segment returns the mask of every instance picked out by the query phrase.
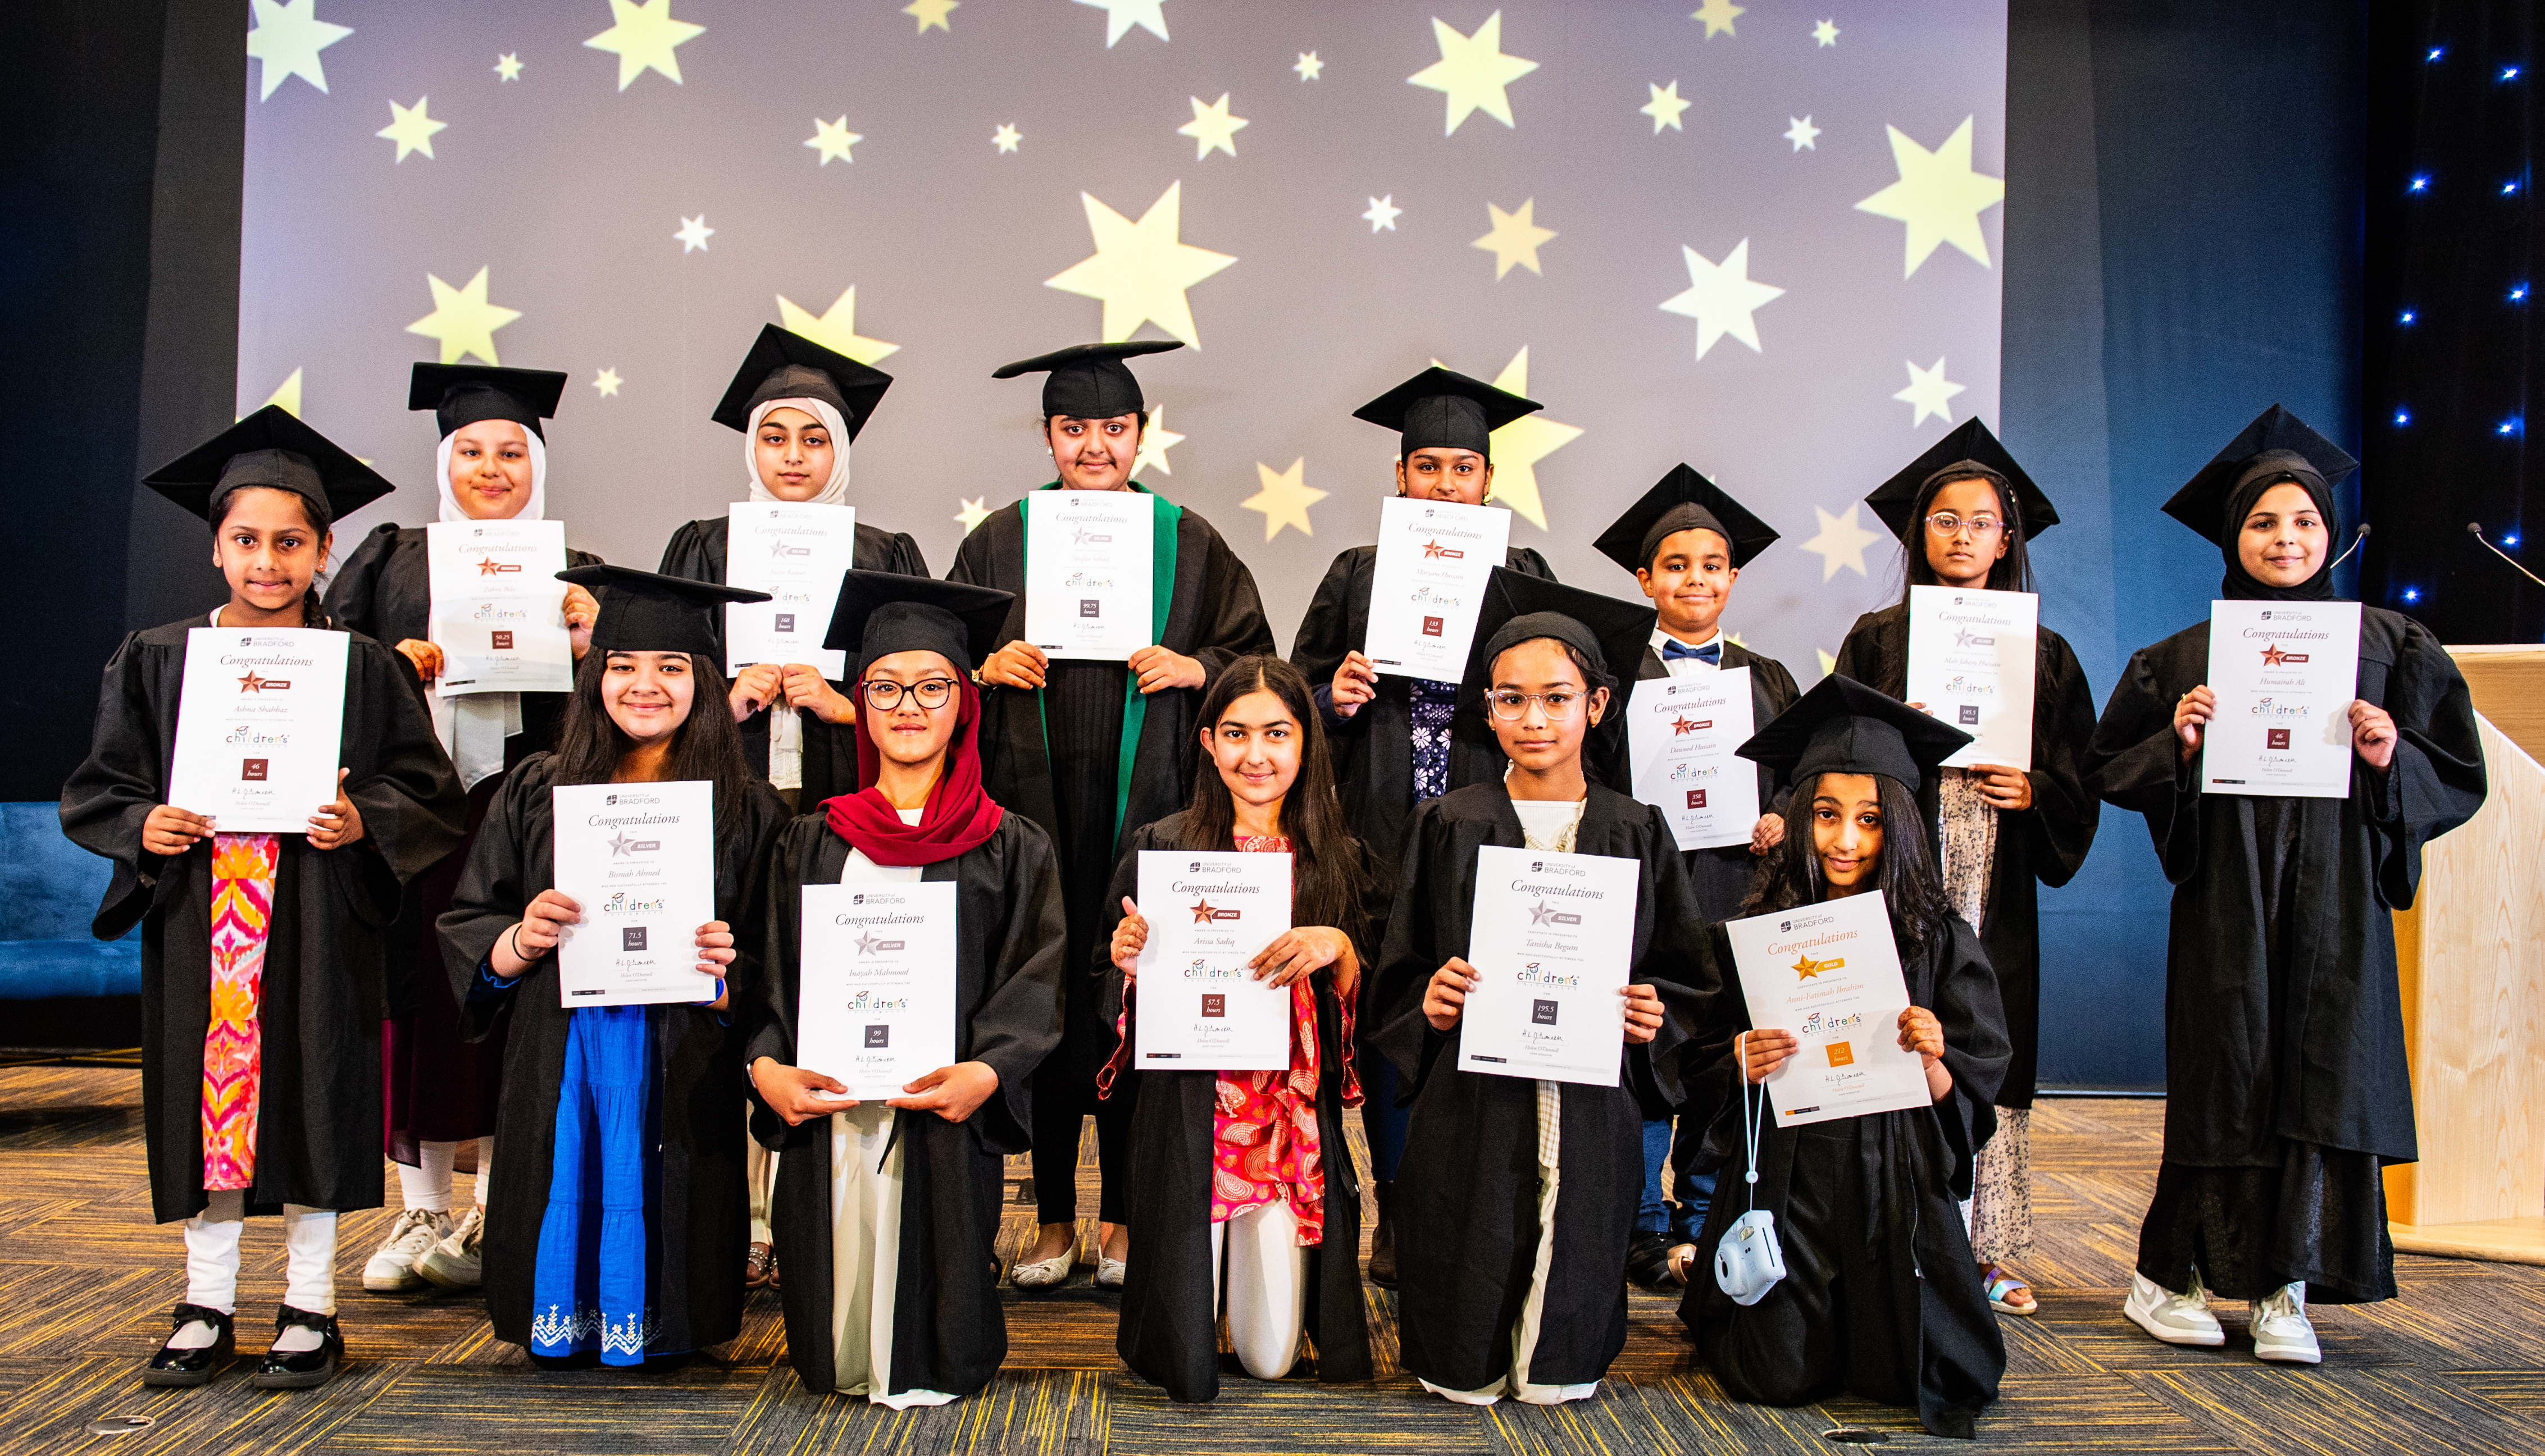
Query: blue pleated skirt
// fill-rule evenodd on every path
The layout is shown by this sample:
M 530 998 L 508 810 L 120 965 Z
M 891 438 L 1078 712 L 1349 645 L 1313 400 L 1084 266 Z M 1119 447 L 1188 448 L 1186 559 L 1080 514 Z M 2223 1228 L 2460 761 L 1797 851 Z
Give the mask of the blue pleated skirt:
M 597 1352 L 605 1365 L 642 1365 L 649 1351 L 657 1326 L 648 1276 L 654 1243 L 652 1224 L 660 1174 L 657 1072 L 649 1007 L 585 1008 L 571 1011 L 555 1122 L 551 1182 L 534 1268 L 532 1353 L 546 1357 Z

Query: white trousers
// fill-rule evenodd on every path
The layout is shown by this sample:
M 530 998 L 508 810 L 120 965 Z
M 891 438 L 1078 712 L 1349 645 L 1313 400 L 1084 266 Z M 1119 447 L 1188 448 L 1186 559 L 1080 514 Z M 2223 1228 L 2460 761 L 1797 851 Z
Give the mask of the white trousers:
M 770 1224 L 770 1211 L 779 1155 L 763 1146 L 748 1130 L 751 1104 L 747 1100 L 745 1143 L 746 1154 L 745 1171 L 749 1226 L 748 1243 L 765 1244 L 774 1242 Z
M 436 1212 L 452 1212 L 457 1142 L 425 1141 L 418 1144 L 419 1166 L 397 1165 L 403 1206 L 408 1209 Z M 486 1206 L 495 1147 L 493 1136 L 477 1138 L 478 1171 L 474 1180 L 473 1200 L 481 1210 Z
M 1297 1242 L 1298 1220 L 1285 1201 L 1278 1201 L 1244 1211 L 1228 1221 L 1211 1225 L 1214 1307 L 1224 1312 L 1232 1345 L 1249 1376 L 1269 1381 L 1284 1377 L 1295 1363 L 1303 1339 L 1307 1258 Z
M 234 1315 L 244 1222 L 244 1196 L 241 1190 L 209 1191 L 207 1208 L 184 1223 L 188 1277 L 186 1302 Z M 283 1218 L 287 1255 L 286 1304 L 314 1314 L 334 1315 L 337 1212 L 285 1204 Z
M 1597 1393 L 1599 1381 L 1563 1386 L 1529 1381 L 1530 1364 L 1543 1325 L 1546 1288 L 1554 1251 L 1556 1210 L 1560 1186 L 1560 1085 L 1543 1081 L 1536 1083 L 1540 1185 L 1537 1213 L 1540 1227 L 1528 1293 L 1512 1334 L 1514 1358 L 1511 1370 L 1503 1380 L 1473 1391 L 1450 1390 L 1423 1380 L 1425 1388 L 1455 1403 L 1490 1406 L 1507 1394 L 1526 1404 L 1550 1405 L 1590 1398 Z
M 956 1396 L 929 1390 L 888 1392 L 896 1313 L 904 1146 L 891 1138 L 896 1112 L 878 1102 L 867 1102 L 830 1117 L 833 1280 L 831 1314 L 835 1391 L 893 1409 L 949 1404 Z

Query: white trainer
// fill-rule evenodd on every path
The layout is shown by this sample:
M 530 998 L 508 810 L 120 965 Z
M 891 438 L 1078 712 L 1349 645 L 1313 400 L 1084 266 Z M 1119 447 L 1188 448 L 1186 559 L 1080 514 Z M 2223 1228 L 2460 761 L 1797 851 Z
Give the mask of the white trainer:
M 435 1285 L 452 1290 L 465 1290 L 478 1288 L 482 1281 L 482 1242 L 485 1222 L 483 1209 L 472 1206 L 461 1221 L 444 1238 L 430 1246 L 416 1261 L 416 1272 Z
M 2135 1272 L 2124 1306 L 2125 1315 L 2158 1340 L 2172 1344 L 2195 1346 L 2216 1346 L 2224 1343 L 2224 1330 L 2208 1308 L 2204 1290 L 2195 1269 L 2188 1293 L 2176 1293 Z
M 400 1292 L 422 1287 L 426 1281 L 414 1268 L 426 1250 L 452 1232 L 448 1212 L 408 1208 L 399 1213 L 382 1244 L 366 1264 L 363 1274 L 364 1289 L 374 1292 Z
M 2253 1306 L 2250 1328 L 2257 1357 L 2265 1361 L 2306 1364 L 2321 1364 L 2322 1352 L 2318 1337 L 2305 1311 L 2305 1286 L 2293 1281 Z

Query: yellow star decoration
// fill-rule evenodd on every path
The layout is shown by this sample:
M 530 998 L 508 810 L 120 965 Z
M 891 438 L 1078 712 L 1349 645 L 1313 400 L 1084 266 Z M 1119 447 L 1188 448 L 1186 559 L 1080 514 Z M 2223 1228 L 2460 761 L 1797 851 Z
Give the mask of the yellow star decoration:
M 1179 134 L 1194 138 L 1196 142 L 1196 160 L 1203 158 L 1215 149 L 1234 157 L 1233 132 L 1250 124 L 1248 119 L 1233 117 L 1229 114 L 1229 94 L 1224 92 L 1217 102 L 1206 107 L 1198 98 L 1189 98 L 1193 120 L 1176 129 Z
M 1849 503 L 1844 515 L 1834 515 L 1814 506 L 1819 526 L 1818 534 L 1800 544 L 1802 549 L 1823 555 L 1824 561 L 1823 581 L 1831 579 L 1843 565 L 1861 576 L 1868 575 L 1864 562 L 1865 547 L 1885 538 L 1881 533 L 1865 528 L 1857 519 L 1857 503 Z
M 1081 4 L 1108 11 L 1107 45 L 1108 49 L 1135 24 L 1163 40 L 1170 40 L 1162 10 L 1164 0 L 1076 0 Z
M 826 167 L 828 162 L 836 158 L 854 164 L 851 147 L 863 139 L 862 134 L 847 131 L 845 114 L 834 121 L 826 121 L 816 119 L 816 134 L 802 143 L 806 147 L 816 149 L 819 154 L 819 165 Z
M 1487 234 L 1471 243 L 1471 247 L 1494 253 L 1497 261 L 1496 280 L 1500 281 L 1515 265 L 1523 266 L 1534 274 L 1543 275 L 1536 252 L 1540 246 L 1558 236 L 1554 231 L 1537 226 L 1533 220 L 1533 201 L 1526 199 L 1517 211 L 1506 212 L 1488 202 L 1489 216 L 1492 226 Z
M 1489 439 L 1493 475 L 1490 498 L 1545 529 L 1547 525 L 1543 501 L 1534 472 L 1535 463 L 1584 434 L 1583 429 L 1549 420 L 1534 413 L 1513 421 L 1493 431 Z M 1493 381 L 1495 388 L 1525 396 L 1528 388 L 1528 349 L 1523 346 Z
M 393 161 L 401 163 L 409 153 L 419 151 L 430 159 L 435 158 L 431 137 L 449 124 L 428 116 L 429 97 L 421 97 L 412 108 L 401 107 L 392 100 L 388 103 L 392 112 L 392 123 L 373 134 L 377 137 L 394 141 L 397 149 Z
M 1432 20 L 1441 59 L 1407 78 L 1410 84 L 1446 94 L 1445 135 L 1453 134 L 1468 116 L 1480 109 L 1509 127 L 1516 125 L 1506 89 L 1509 83 L 1538 68 L 1535 61 L 1502 53 L 1500 44 L 1502 13 L 1497 9 L 1472 36 L 1464 36 L 1437 17 Z
M 405 331 L 436 339 L 440 345 L 439 364 L 453 364 L 472 354 L 490 366 L 500 364 L 492 333 L 523 316 L 519 310 L 492 304 L 487 299 L 489 269 L 482 266 L 466 285 L 454 288 L 436 276 L 427 275 L 435 306 L 432 313 L 408 326 Z
M 865 364 L 871 364 L 898 351 L 899 345 L 860 336 L 855 330 L 856 286 L 851 285 L 818 317 L 781 294 L 776 296 L 780 312 L 780 327 Z
M 1681 116 L 1692 105 L 1692 101 L 1678 96 L 1679 81 L 1675 80 L 1666 88 L 1648 83 L 1651 100 L 1638 112 L 1652 118 L 1654 134 L 1658 136 L 1665 126 L 1673 130 L 1684 130 Z
M 991 512 L 986 506 L 983 498 L 963 498 L 961 508 L 952 519 L 961 525 L 966 535 L 973 531 Z
M 677 20 L 670 13 L 671 0 L 610 0 L 614 26 L 583 42 L 588 47 L 615 53 L 618 58 L 617 89 L 622 92 L 645 70 L 654 70 L 678 85 L 683 82 L 675 49 L 704 32 L 703 26 Z
M 616 397 L 620 386 L 623 381 L 614 368 L 604 366 L 591 382 L 600 397 Z
M 1935 151 L 1929 152 L 1896 127 L 1886 127 L 1900 180 L 1855 204 L 1856 209 L 1906 223 L 1905 277 L 1913 276 L 1939 244 L 1949 243 L 1986 268 L 1991 262 L 1978 214 L 2004 201 L 2005 181 L 1972 171 L 1973 119 L 1967 118 Z
M 1012 124 L 1003 123 L 994 131 L 993 142 L 1000 154 L 1011 154 L 1017 152 L 1023 134 Z
M 1233 264 L 1237 258 L 1183 243 L 1179 240 L 1181 181 L 1161 195 L 1135 224 L 1088 193 L 1081 195 L 1097 254 L 1044 282 L 1046 286 L 1104 300 L 1102 342 L 1125 341 L 1144 322 L 1152 322 L 1190 347 L 1201 347 L 1185 290 Z
M 498 61 L 493 68 L 499 76 L 499 82 L 509 82 L 517 80 L 524 65 L 516 53 L 507 52 L 500 55 Z
M 283 82 L 295 74 L 324 94 L 327 88 L 320 51 L 354 33 L 351 28 L 319 21 L 314 15 L 315 0 L 251 0 L 256 27 L 246 38 L 247 55 L 260 61 L 260 101 L 270 98 Z
M 1167 430 L 1164 424 L 1164 406 L 1157 406 L 1150 409 L 1148 425 L 1143 429 L 1136 458 L 1130 474 L 1137 476 L 1144 469 L 1153 465 L 1160 474 L 1171 475 L 1172 471 L 1167 452 L 1189 437 Z
M 949 14 L 952 9 L 959 8 L 960 0 L 914 0 L 911 4 L 902 7 L 900 13 L 914 17 L 917 22 L 917 34 L 922 35 L 932 28 L 950 33 Z
M 262 405 L 277 405 L 295 417 L 299 417 L 302 411 L 303 369 L 296 366 L 291 372 Z
M 1691 13 L 1690 18 L 1701 22 L 1705 27 L 1704 39 L 1710 41 L 1717 34 L 1735 36 L 1733 21 L 1746 12 L 1746 7 L 1730 3 L 1730 0 L 1704 0 L 1699 9 Z
M 1329 493 L 1304 484 L 1304 457 L 1299 457 L 1286 470 L 1277 472 L 1258 461 L 1260 488 L 1256 495 L 1242 503 L 1242 508 L 1262 512 L 1266 520 L 1265 539 L 1270 542 L 1283 526 L 1296 526 L 1304 535 L 1314 536 L 1308 509 Z
M 1823 677 L 1827 677 L 1834 673 L 1836 662 L 1835 656 L 1826 650 L 1815 648 L 1820 669 Z

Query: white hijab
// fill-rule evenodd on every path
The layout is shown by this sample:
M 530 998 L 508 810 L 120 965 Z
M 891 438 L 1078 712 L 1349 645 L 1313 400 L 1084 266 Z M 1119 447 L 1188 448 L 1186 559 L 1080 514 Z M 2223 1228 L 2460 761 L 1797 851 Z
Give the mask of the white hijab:
M 440 503 L 439 520 L 445 523 L 474 521 L 458 502 L 451 482 L 451 463 L 456 431 L 443 437 L 437 448 L 435 477 Z M 532 481 L 529 499 L 525 506 L 509 519 L 527 521 L 543 520 L 544 486 L 547 464 L 543 441 L 537 432 L 525 428 L 524 434 L 532 466 Z
M 504 739 L 523 730 L 519 692 L 482 692 L 430 698 L 437 736 L 449 754 L 466 789 L 504 769 Z M 435 477 L 440 503 L 439 521 L 446 523 L 473 521 L 456 498 L 450 476 L 455 433 L 444 436 L 437 448 Z M 529 499 L 512 520 L 543 520 L 546 457 L 543 442 L 537 431 L 524 429 L 533 472 Z
M 758 465 L 757 439 L 759 429 L 769 412 L 781 407 L 793 408 L 815 416 L 829 432 L 835 455 L 831 474 L 818 494 L 805 503 L 837 506 L 847 504 L 846 495 L 851 476 L 849 433 L 840 411 L 829 402 L 812 398 L 775 398 L 753 407 L 745 434 L 745 460 L 751 501 L 776 501 L 780 499 L 763 484 Z

